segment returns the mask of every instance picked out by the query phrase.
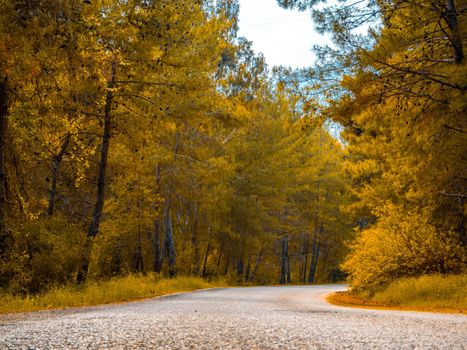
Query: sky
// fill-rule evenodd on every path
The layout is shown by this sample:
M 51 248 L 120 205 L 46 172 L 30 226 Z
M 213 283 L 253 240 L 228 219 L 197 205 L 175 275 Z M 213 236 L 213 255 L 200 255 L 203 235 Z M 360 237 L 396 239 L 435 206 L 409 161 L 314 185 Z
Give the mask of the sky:
M 263 53 L 269 66 L 278 65 L 290 66 L 293 68 L 299 68 L 312 65 L 315 59 L 312 49 L 313 45 L 326 43 L 327 39 L 314 31 L 310 11 L 302 12 L 294 10 L 286 10 L 278 6 L 276 0 L 240 0 L 239 35 L 244 37 L 253 42 L 254 51 Z

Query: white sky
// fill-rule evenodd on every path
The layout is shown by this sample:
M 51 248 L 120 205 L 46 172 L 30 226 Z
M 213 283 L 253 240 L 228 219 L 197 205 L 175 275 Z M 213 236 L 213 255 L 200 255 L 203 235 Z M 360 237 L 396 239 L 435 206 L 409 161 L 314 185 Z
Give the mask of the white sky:
M 311 50 L 313 45 L 326 43 L 328 40 L 314 31 L 310 11 L 302 12 L 294 10 L 286 10 L 278 6 L 276 0 L 240 0 L 239 35 L 246 37 L 249 41 L 253 41 L 253 47 L 256 52 L 261 52 L 265 55 L 268 66 L 279 65 L 290 66 L 294 68 L 299 68 L 312 65 L 316 57 Z

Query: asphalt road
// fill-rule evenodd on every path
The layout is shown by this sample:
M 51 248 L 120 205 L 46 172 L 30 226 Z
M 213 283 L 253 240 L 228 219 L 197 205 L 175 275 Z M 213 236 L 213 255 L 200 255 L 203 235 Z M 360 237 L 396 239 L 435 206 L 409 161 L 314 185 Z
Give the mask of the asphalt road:
M 344 286 L 324 285 L 308 287 L 258 287 L 209 290 L 171 296 L 131 303 L 84 308 L 0 316 L 0 349 L 236 349 L 462 349 L 467 349 L 467 316 L 411 312 L 369 310 L 338 307 L 327 304 L 323 299 L 324 294 L 338 290 L 344 290 Z

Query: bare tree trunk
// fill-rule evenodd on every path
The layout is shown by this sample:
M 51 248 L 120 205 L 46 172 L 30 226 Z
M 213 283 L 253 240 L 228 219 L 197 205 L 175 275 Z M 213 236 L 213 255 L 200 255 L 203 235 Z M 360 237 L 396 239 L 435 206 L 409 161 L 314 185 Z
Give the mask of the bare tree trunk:
M 288 280 L 287 273 L 288 275 L 288 239 L 289 238 L 285 237 L 281 239 L 281 266 L 279 283 L 282 284 L 286 284 Z
M 464 214 L 465 210 L 464 208 L 465 206 L 464 201 L 462 198 L 460 201 L 460 208 L 459 212 L 460 220 L 458 230 L 458 236 L 460 241 L 463 246 L 466 246 L 467 244 L 466 224 L 466 218 Z
M 116 67 L 116 63 L 113 61 L 111 71 L 111 77 L 108 86 L 108 90 L 106 98 L 104 117 L 104 128 L 98 174 L 97 185 L 97 192 L 95 208 L 92 221 L 88 231 L 88 237 L 94 237 L 97 235 L 101 221 L 104 204 L 106 180 L 106 173 L 109 149 L 109 145 L 111 136 L 111 127 L 112 118 L 111 113 L 112 109 L 113 95 L 112 90 L 115 84 Z
M 154 222 L 154 233 L 153 242 L 154 256 L 153 271 L 157 273 L 160 273 L 162 269 L 163 259 L 163 255 L 161 251 L 160 240 L 160 223 L 158 218 Z
M 454 56 L 456 64 L 461 64 L 464 59 L 464 55 L 462 39 L 461 33 L 458 24 L 457 13 L 455 4 L 455 0 L 447 0 L 445 18 L 449 28 L 451 32 L 451 37 L 449 38 L 452 44 L 454 51 Z
M 313 241 L 312 252 L 312 256 L 309 274 L 308 282 L 310 283 L 314 283 L 315 275 L 316 270 L 319 257 L 320 249 L 320 245 L 318 239 L 318 234 L 323 232 L 324 228 L 325 227 L 322 223 L 320 228 L 315 227 L 315 229 Z
M 224 241 L 222 241 L 217 261 L 217 274 L 219 271 L 220 266 L 222 255 L 223 255 L 224 245 L 225 244 Z
M 211 245 L 209 240 L 208 242 L 204 259 L 202 274 L 203 278 L 204 277 L 206 276 L 207 268 L 207 262 L 210 251 Z
M 316 268 L 315 263 L 315 259 L 317 262 L 317 255 L 319 252 L 317 238 L 317 230 L 315 230 L 313 239 L 310 266 L 308 278 L 308 283 L 313 283 L 314 281 L 315 270 Z
M 310 268 L 308 278 L 308 283 L 313 283 L 316 269 L 316 266 L 319 254 L 319 245 L 318 241 L 319 227 L 320 202 L 320 182 L 318 182 L 317 187 L 317 198 L 315 206 L 314 219 L 314 223 L 313 238 L 311 256 Z M 326 194 L 325 200 L 327 200 L 327 192 Z
M 138 243 L 137 248 L 135 254 L 135 271 L 138 272 L 144 272 L 144 262 L 142 250 L 141 226 L 141 204 L 140 199 L 139 197 L 137 202 L 138 216 Z
M 0 82 L 0 256 L 2 256 L 6 247 L 4 247 L 6 238 L 6 226 L 5 222 L 6 214 L 6 205 L 7 207 L 6 198 L 7 187 L 6 178 L 5 153 L 7 126 L 7 121 L 9 105 L 9 94 L 8 81 L 6 77 L 3 77 Z
M 172 220 L 170 212 L 172 193 L 173 195 L 173 182 L 171 182 L 170 187 L 168 191 L 168 195 L 166 200 L 164 214 L 164 251 L 168 261 L 168 270 L 170 278 L 176 276 L 176 254 L 174 241 Z M 179 132 L 176 132 L 175 137 L 174 162 L 176 163 L 178 159 L 178 155 L 180 144 L 180 136 Z
M 313 248 L 312 261 L 311 261 L 309 277 L 308 283 L 314 283 L 315 275 L 318 261 L 320 250 L 320 246 L 318 242 Z
M 250 276 L 250 281 L 254 279 L 256 275 L 260 265 L 262 259 L 263 251 L 264 253 L 264 248 L 261 248 L 261 249 L 257 256 L 255 264 L 253 271 L 253 272 Z
M 153 240 L 154 259 L 153 268 L 153 272 L 160 273 L 162 269 L 163 259 L 163 255 L 161 251 L 161 245 L 160 247 L 161 241 L 160 228 L 161 230 L 160 224 L 160 220 L 159 215 L 161 214 L 159 209 L 159 205 L 157 203 L 156 209 L 156 213 L 157 217 L 154 221 L 153 232 L 154 233 Z M 156 169 L 156 194 L 160 196 L 160 181 L 161 177 L 160 172 L 160 166 L 161 165 L 157 164 Z
M 194 203 L 195 209 L 196 210 L 192 210 L 194 216 L 193 221 L 192 230 L 191 228 L 191 233 L 192 257 L 192 274 L 197 275 L 199 275 L 200 265 L 200 252 L 198 239 L 197 234 L 198 218 L 199 210 L 199 206 L 195 204 Z
M 224 270 L 224 275 L 227 275 L 228 273 L 229 266 L 230 262 L 230 253 L 226 255 L 226 262 Z
M 287 238 L 286 245 L 286 281 L 288 284 L 292 283 L 291 277 L 290 260 L 290 256 L 288 250 L 288 240 Z
M 52 160 L 53 160 L 51 172 L 51 187 L 49 191 L 49 202 L 48 204 L 47 215 L 52 218 L 54 212 L 54 208 L 55 200 L 57 192 L 57 185 L 59 173 L 59 169 L 64 156 L 70 143 L 71 135 L 69 131 L 65 136 L 60 149 L 59 153 L 53 156 Z
M 168 261 L 168 269 L 170 278 L 176 276 L 176 258 L 174 242 L 173 235 L 172 221 L 170 213 L 170 200 L 168 200 L 165 211 L 164 218 L 165 238 L 164 236 L 165 246 L 165 250 L 167 255 Z
M 93 240 L 96 236 L 99 230 L 104 205 L 106 178 L 106 173 L 109 149 L 109 143 L 111 136 L 111 130 L 113 94 L 112 90 L 115 86 L 116 68 L 116 62 L 112 62 L 110 79 L 107 85 L 108 89 L 106 99 L 104 113 L 104 127 L 101 150 L 98 174 L 96 202 L 93 217 L 87 234 L 87 238 L 81 265 L 77 277 L 78 284 L 83 284 L 86 280 L 89 267 L 89 262 L 92 250 Z
M 138 272 L 144 272 L 144 262 L 143 258 L 142 251 L 141 243 L 140 242 L 135 253 L 135 271 Z
M 304 242 L 304 236 L 302 232 L 301 232 L 299 236 L 299 247 L 300 251 L 299 254 L 299 281 L 302 282 L 303 271 L 304 267 L 304 249 L 305 251 Z
M 309 234 L 307 233 L 305 233 L 306 237 L 304 248 L 304 261 L 303 272 L 302 279 L 301 277 L 303 283 L 306 283 L 307 268 L 309 249 Z
M 251 253 L 248 257 L 246 270 L 245 273 L 245 282 L 248 282 L 250 278 L 251 262 Z
M 238 259 L 236 262 L 237 274 L 237 276 L 240 281 L 243 277 L 244 271 L 244 262 L 243 257 L 239 258 Z

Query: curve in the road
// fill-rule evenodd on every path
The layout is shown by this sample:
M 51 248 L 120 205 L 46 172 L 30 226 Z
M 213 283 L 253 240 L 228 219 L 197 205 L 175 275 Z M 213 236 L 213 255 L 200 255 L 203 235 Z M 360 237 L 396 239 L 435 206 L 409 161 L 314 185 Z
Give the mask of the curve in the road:
M 218 289 L 178 295 L 124 304 L 77 309 L 0 316 L 0 349 L 223 349 L 451 349 L 465 349 L 467 345 L 467 316 L 455 315 L 346 308 L 325 303 L 324 297 L 327 293 L 343 290 L 345 286 L 333 285 L 318 286 L 260 287 Z

